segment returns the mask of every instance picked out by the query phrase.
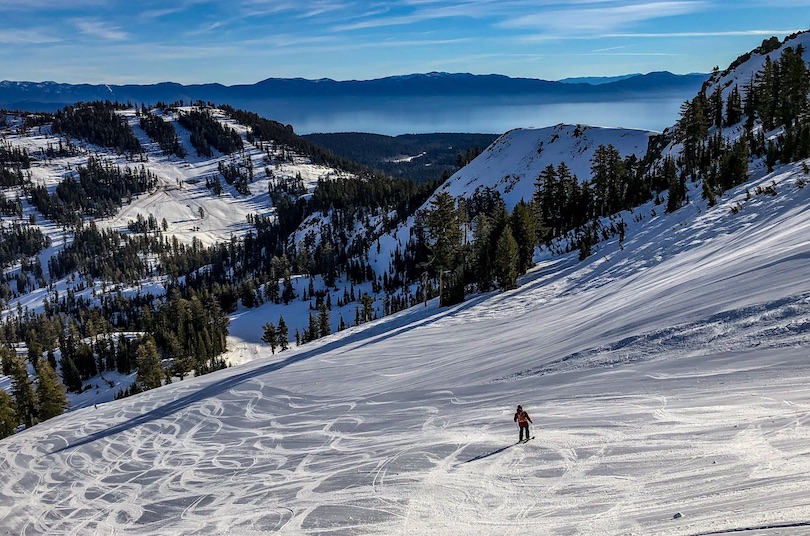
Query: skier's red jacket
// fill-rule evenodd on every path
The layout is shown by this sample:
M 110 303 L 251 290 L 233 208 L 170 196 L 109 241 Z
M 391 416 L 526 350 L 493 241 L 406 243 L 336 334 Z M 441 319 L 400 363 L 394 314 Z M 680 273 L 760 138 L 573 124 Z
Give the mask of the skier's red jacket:
M 528 414 L 525 410 L 521 410 L 516 413 L 514 417 L 514 421 L 518 422 L 520 427 L 524 427 L 528 426 L 528 423 L 532 422 L 532 421 Z

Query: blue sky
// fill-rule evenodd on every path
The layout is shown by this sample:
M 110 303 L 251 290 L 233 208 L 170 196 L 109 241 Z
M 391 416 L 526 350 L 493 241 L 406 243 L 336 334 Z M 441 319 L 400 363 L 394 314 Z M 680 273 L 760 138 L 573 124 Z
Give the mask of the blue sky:
M 571 76 L 601 76 L 667 70 L 678 73 L 707 72 L 715 65 L 723 67 L 767 37 L 810 28 L 810 0 L 769 1 L 667 0 L 630 1 L 620 0 L 398 0 L 388 2 L 341 0 L 181 0 L 174 2 L 147 0 L 0 0 L 0 79 L 81 83 L 150 83 L 159 82 L 249 84 L 271 77 L 362 79 L 430 71 L 492 73 L 554 80 Z

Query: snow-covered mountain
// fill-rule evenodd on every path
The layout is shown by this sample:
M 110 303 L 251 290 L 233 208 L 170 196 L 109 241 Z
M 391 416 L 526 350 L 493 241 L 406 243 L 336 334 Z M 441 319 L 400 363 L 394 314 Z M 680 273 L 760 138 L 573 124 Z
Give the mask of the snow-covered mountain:
M 454 174 L 440 187 L 439 192 L 448 192 L 455 198 L 468 198 L 479 188 L 488 188 L 498 191 L 509 209 L 521 200 L 529 201 L 532 197 L 537 179 L 543 169 L 550 165 L 556 167 L 563 163 L 581 180 L 590 179 L 592 162 L 595 151 L 601 146 L 613 145 L 623 157 L 634 155 L 641 159 L 647 151 L 649 138 L 654 132 L 639 130 L 562 124 L 551 127 L 532 129 L 518 129 L 505 133 L 469 164 Z
M 783 41 L 773 38 L 764 41 L 761 46 L 739 57 L 725 70 L 712 74 L 704 85 L 707 95 L 711 95 L 718 83 L 725 99 L 732 88 L 736 86 L 741 90 L 747 87 L 752 81 L 755 74 L 762 71 L 767 58 L 775 60 L 781 57 L 785 49 L 789 47 L 795 50 L 799 47 L 803 47 L 806 51 L 810 45 L 810 32 L 804 32 L 790 35 Z M 810 64 L 810 59 L 805 55 L 806 61 Z

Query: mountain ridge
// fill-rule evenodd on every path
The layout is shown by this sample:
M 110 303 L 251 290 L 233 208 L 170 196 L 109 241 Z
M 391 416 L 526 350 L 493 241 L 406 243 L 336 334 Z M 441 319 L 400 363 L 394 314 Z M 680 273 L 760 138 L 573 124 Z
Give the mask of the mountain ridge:
M 376 79 L 338 81 L 326 78 L 314 80 L 302 78 L 268 78 L 252 84 L 223 85 L 218 83 L 192 84 L 187 85 L 169 81 L 152 84 L 68 84 L 51 81 L 42 82 L 0 81 L 0 108 L 19 109 L 30 111 L 52 111 L 56 108 L 77 102 L 105 99 L 127 102 L 147 103 L 202 100 L 212 102 L 230 103 L 259 99 L 294 98 L 371 98 L 443 96 L 543 96 L 571 99 L 602 99 L 617 98 L 635 92 L 682 90 L 686 88 L 699 88 L 709 75 L 695 74 L 682 75 L 649 73 L 599 85 L 571 84 L 532 78 L 515 78 L 496 74 L 478 75 L 467 73 L 418 73 Z

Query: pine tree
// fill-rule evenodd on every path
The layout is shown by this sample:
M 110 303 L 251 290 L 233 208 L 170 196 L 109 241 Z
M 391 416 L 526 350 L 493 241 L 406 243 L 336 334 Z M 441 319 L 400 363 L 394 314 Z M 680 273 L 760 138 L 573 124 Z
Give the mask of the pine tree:
M 680 177 L 675 176 L 671 176 L 669 182 L 669 193 L 666 211 L 670 213 L 674 212 L 682 207 L 686 194 L 686 187 L 685 174 L 681 173 Z
M 726 105 L 726 113 L 725 126 L 731 126 L 735 125 L 741 121 L 743 115 L 742 102 L 740 92 L 738 86 L 735 85 L 733 89 L 729 93 Z
M 135 354 L 138 370 L 136 378 L 136 382 L 141 390 L 144 391 L 160 387 L 162 383 L 163 373 L 159 354 L 154 340 L 151 336 L 147 336 L 141 341 Z
M 37 367 L 39 380 L 37 386 L 36 392 L 38 415 L 40 422 L 62 414 L 69 406 L 64 387 L 59 381 L 55 371 L 46 360 L 41 359 Z
M 283 317 L 279 317 L 276 333 L 277 337 L 277 343 L 281 351 L 286 351 L 289 347 L 289 337 L 288 328 L 285 321 L 284 321 Z
M 361 319 L 362 322 L 366 322 L 370 321 L 374 319 L 374 299 L 367 293 L 363 293 L 360 299 L 360 302 L 362 306 Z
M 14 399 L 4 390 L 0 389 L 0 439 L 10 436 L 14 431 L 19 422 L 15 406 Z
M 710 122 L 707 116 L 708 103 L 704 93 L 701 93 L 692 100 L 685 102 L 681 107 L 681 117 L 677 123 L 678 134 L 684 145 L 683 155 L 685 172 L 691 173 L 697 170 L 699 165 L 699 151 L 708 133 Z
M 535 211 L 533 205 L 521 201 L 514 208 L 511 219 L 511 226 L 518 249 L 518 256 L 517 269 L 519 274 L 525 273 L 533 264 L 534 250 L 538 243 L 538 238 L 540 234 L 539 227 L 539 222 Z
M 560 208 L 563 201 L 556 170 L 551 163 L 546 168 L 542 170 L 535 183 L 534 202 L 538 208 L 541 220 L 543 224 L 549 227 L 551 237 L 555 236 L 561 232 L 561 212 Z
M 0 344 L 0 372 L 5 375 L 10 376 L 12 368 L 12 362 L 15 355 L 16 355 L 13 349 L 4 344 Z
M 424 225 L 426 231 L 425 242 L 430 252 L 430 265 L 441 280 L 447 270 L 456 270 L 461 261 L 462 233 L 460 225 L 460 215 L 455 205 L 455 201 L 448 192 L 441 192 L 432 200 L 431 205 L 423 216 Z
M 624 195 L 623 188 L 626 181 L 626 172 L 623 161 L 619 152 L 613 145 L 599 147 L 596 151 L 592 160 L 591 168 L 595 207 L 595 216 L 604 216 L 615 213 L 621 209 Z
M 271 353 L 274 354 L 277 346 L 277 339 L 276 328 L 274 324 L 268 322 L 263 326 L 263 330 L 262 341 L 270 345 L 271 349 Z
M 719 82 L 716 86 L 710 98 L 710 109 L 712 122 L 713 126 L 720 128 L 723 124 L 723 105 L 722 92 Z
M 67 357 L 63 357 L 61 360 L 61 368 L 62 380 L 68 391 L 76 393 L 80 393 L 82 389 L 82 380 L 79 372 L 73 360 Z
M 331 327 L 329 311 L 325 304 L 321 304 L 319 308 L 318 327 L 319 325 L 319 336 L 323 337 L 331 334 Z
M 305 332 L 305 342 L 309 342 L 314 340 L 319 337 L 319 328 L 316 316 L 310 311 L 308 319 L 309 320 L 307 329 Z
M 491 289 L 494 278 L 494 261 L 490 246 L 491 240 L 490 235 L 492 231 L 492 223 L 490 218 L 484 214 L 479 214 L 476 219 L 473 252 L 472 250 L 473 265 L 471 269 L 474 280 L 480 291 L 485 292 Z
M 510 228 L 507 224 L 503 229 L 497 241 L 495 260 L 495 272 L 499 287 L 503 290 L 508 290 L 516 287 L 517 271 L 517 267 L 519 258 L 518 251 L 518 245 L 513 236 Z
M 31 380 L 28 374 L 27 368 L 23 360 L 16 356 L 12 360 L 11 376 L 12 378 L 12 394 L 14 398 L 17 414 L 22 422 L 28 427 L 32 426 L 36 421 L 36 394 Z

